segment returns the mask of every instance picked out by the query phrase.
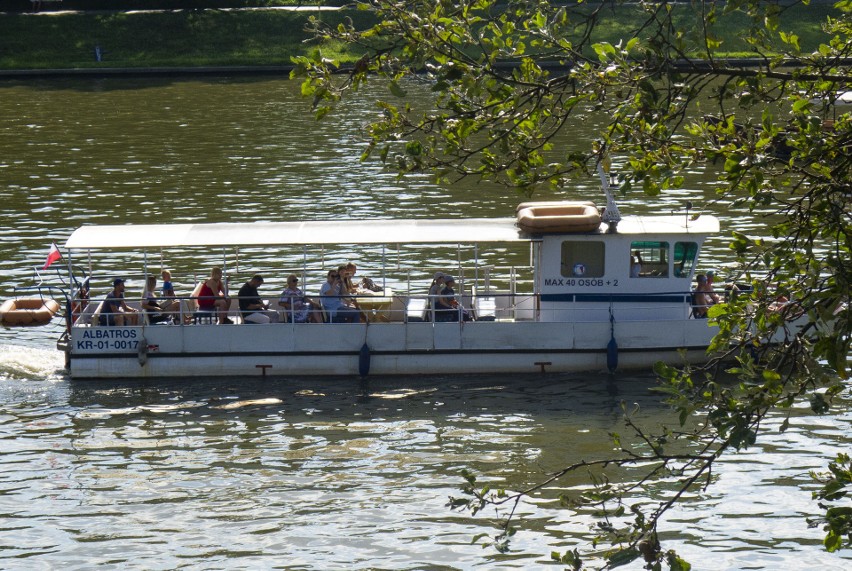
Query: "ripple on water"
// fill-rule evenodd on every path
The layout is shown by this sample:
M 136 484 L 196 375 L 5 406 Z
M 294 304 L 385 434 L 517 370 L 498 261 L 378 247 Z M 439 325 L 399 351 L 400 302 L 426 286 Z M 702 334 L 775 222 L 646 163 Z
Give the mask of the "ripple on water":
M 571 549 L 590 536 L 591 516 L 559 507 L 559 495 L 588 485 L 580 476 L 562 480 L 517 506 L 524 519 L 507 555 L 471 542 L 480 534 L 495 534 L 492 522 L 506 512 L 487 511 L 476 518 L 445 508 L 449 496 L 459 496 L 464 467 L 480 473 L 480 482 L 513 490 L 528 487 L 569 463 L 610 452 L 609 432 L 624 432 L 620 402 L 639 403 L 642 420 L 654 424 L 671 413 L 646 392 L 653 380 L 636 376 L 607 384 L 603 379 L 556 376 L 372 380 L 366 389 L 349 381 L 225 379 L 154 383 L 71 383 L 62 374 L 62 355 L 53 348 L 61 323 L 42 328 L 0 330 L 0 568 L 204 568 L 403 569 L 546 568 L 550 551 Z M 14 285 L 32 282 L 33 267 L 41 267 L 51 240 L 60 244 L 81 224 L 410 217 L 511 216 L 521 196 L 491 184 L 467 180 L 437 185 L 424 173 L 399 179 L 375 160 L 359 160 L 365 146 L 363 124 L 377 112 L 370 100 L 387 95 L 381 86 L 366 86 L 363 99 L 345 102 L 323 122 L 314 122 L 294 83 L 274 79 L 126 80 L 74 79 L 0 86 L 0 215 L 13 223 L 0 227 L 0 265 L 6 298 Z M 822 468 L 850 435 L 850 416 L 818 417 L 796 408 L 787 433 L 772 433 L 782 419 L 767 423 L 770 433 L 751 449 L 727 459 L 716 468 L 717 485 L 688 497 L 662 524 L 661 534 L 699 569 L 843 568 L 851 555 L 829 556 L 819 547 L 820 531 L 807 529 L 803 516 L 819 511 L 809 494 L 808 470 Z M 622 213 L 682 212 L 688 199 L 694 211 L 718 215 L 725 235 L 733 229 L 760 236 L 768 220 L 717 197 L 713 171 L 690 172 L 685 188 L 652 198 L 631 194 L 619 198 Z M 133 251 L 93 257 L 94 291 L 101 296 L 113 275 L 141 276 L 145 259 Z M 302 262 L 302 250 L 240 252 L 241 272 L 261 270 L 279 278 Z M 162 257 L 184 287 L 222 256 L 190 249 Z M 385 252 L 375 247 L 360 254 L 345 246 L 310 259 L 315 264 L 358 259 L 365 275 L 374 275 Z M 455 251 L 403 251 L 392 253 L 402 267 L 422 265 L 424 256 L 440 267 L 454 265 Z M 594 179 L 543 192 L 537 198 L 602 199 Z M 730 259 L 725 238 L 710 240 L 701 265 L 720 266 Z M 489 263 L 526 264 L 529 255 L 499 248 L 483 253 Z M 637 502 L 655 502 L 667 496 L 664 487 L 648 488 Z M 582 134 L 601 119 L 591 115 L 570 132 Z M 630 482 L 636 473 L 624 470 L 618 477 Z

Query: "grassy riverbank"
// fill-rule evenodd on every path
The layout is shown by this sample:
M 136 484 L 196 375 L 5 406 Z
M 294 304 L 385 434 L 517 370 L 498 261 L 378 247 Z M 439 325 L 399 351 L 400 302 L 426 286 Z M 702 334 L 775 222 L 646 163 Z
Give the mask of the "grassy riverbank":
M 368 12 L 296 12 L 273 10 L 248 11 L 196 10 L 137 13 L 76 13 L 43 15 L 7 14 L 0 16 L 0 69 L 54 69 L 112 67 L 130 67 L 261 66 L 290 64 L 290 56 L 306 54 L 317 45 L 304 42 L 309 39 L 303 30 L 311 13 L 333 24 L 348 17 L 365 26 L 372 22 Z M 325 45 L 322 50 L 330 57 L 347 56 L 344 46 Z M 96 46 L 102 51 L 102 61 L 98 62 L 95 56 Z
M 291 56 L 307 54 L 319 47 L 303 32 L 307 20 L 312 14 L 334 25 L 349 17 L 359 26 L 369 26 L 376 21 L 369 12 L 348 10 L 332 11 L 305 11 L 263 10 L 231 11 L 210 9 L 134 13 L 122 12 L 99 12 L 39 14 L 0 13 L 0 70 L 97 68 L 102 67 L 142 68 L 151 67 L 252 66 L 277 66 L 289 64 Z M 807 51 L 826 38 L 820 26 L 828 14 L 836 13 L 829 5 L 798 6 L 782 18 L 782 28 L 795 32 L 800 38 L 802 49 Z M 746 57 L 752 55 L 738 36 L 746 22 L 733 17 L 718 29 L 729 56 Z M 602 27 L 600 40 L 617 42 L 635 22 L 627 10 L 613 10 Z M 343 45 L 322 45 L 324 57 L 353 61 L 361 56 L 362 52 Z M 683 15 L 684 29 L 695 25 L 693 13 L 685 9 Z M 100 48 L 101 61 L 96 61 L 95 48 Z

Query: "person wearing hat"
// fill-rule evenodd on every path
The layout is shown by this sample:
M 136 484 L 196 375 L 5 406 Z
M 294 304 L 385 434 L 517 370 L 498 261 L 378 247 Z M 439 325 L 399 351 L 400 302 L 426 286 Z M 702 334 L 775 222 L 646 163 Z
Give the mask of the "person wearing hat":
M 469 321 L 472 319 L 469 313 L 465 310 L 461 309 L 456 297 L 454 287 L 455 281 L 452 275 L 443 274 L 444 284 L 444 288 L 436 299 L 435 321 L 441 321 L 446 322 L 453 321 L 457 321 L 461 318 L 465 321 Z
M 138 310 L 127 306 L 124 298 L 125 284 L 125 280 L 121 278 L 116 278 L 113 282 L 113 290 L 105 297 L 100 310 L 100 325 L 115 326 L 138 325 Z
M 444 287 L 445 281 L 445 274 L 439 271 L 434 274 L 433 279 L 428 292 L 428 304 L 429 310 L 427 313 L 427 319 L 431 319 L 432 314 L 438 309 L 437 304 L 437 296 L 440 294 Z
M 276 310 L 270 310 L 260 297 L 258 289 L 263 283 L 264 279 L 260 274 L 256 274 L 247 282 L 241 287 L 238 293 L 238 299 L 239 307 L 244 323 L 266 324 L 271 322 L 276 324 L 279 320 L 279 316 Z

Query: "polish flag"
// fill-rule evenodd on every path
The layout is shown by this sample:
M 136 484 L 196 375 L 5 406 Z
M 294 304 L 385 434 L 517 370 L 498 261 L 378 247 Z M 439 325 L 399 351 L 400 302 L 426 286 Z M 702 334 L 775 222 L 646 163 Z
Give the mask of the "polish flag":
M 45 263 L 42 269 L 45 270 L 54 262 L 60 260 L 62 256 L 58 248 L 55 243 L 52 243 Z

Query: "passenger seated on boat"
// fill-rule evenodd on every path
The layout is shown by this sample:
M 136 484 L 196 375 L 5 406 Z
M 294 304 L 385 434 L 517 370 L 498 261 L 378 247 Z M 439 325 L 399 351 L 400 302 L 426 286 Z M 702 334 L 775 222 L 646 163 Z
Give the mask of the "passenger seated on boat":
M 331 322 L 338 323 L 354 323 L 359 321 L 360 317 L 360 311 L 356 308 L 345 303 L 345 299 L 352 299 L 344 291 L 344 286 L 339 269 L 337 270 L 329 270 L 327 277 L 327 282 L 323 284 L 320 291 L 321 303 Z
M 354 263 L 348 262 L 347 264 L 338 267 L 338 271 L 341 281 L 340 293 L 343 304 L 349 308 L 353 308 L 358 310 L 360 319 L 360 308 L 355 297 L 358 291 L 358 289 L 352 279 L 357 269 Z
M 707 318 L 707 311 L 715 302 L 708 292 L 707 277 L 703 274 L 696 275 L 697 286 L 692 295 L 692 304 L 693 306 L 692 313 L 695 318 Z
M 354 263 L 350 262 L 345 265 L 339 266 L 337 270 L 341 281 L 341 286 L 340 290 L 343 297 L 343 301 L 346 305 L 358 308 L 354 296 L 359 291 L 353 280 L 353 276 L 357 269 Z
M 90 280 L 87 276 L 80 285 L 74 297 L 72 304 L 72 323 L 76 322 L 86 309 L 88 307 L 90 295 Z
M 631 256 L 630 275 L 631 278 L 636 278 L 640 277 L 642 270 L 642 261 L 640 252 L 636 249 Z
M 715 270 L 708 270 L 706 273 L 707 283 L 706 285 L 707 293 L 714 303 L 719 303 L 721 300 L 720 296 L 716 293 L 713 286 L 715 278 Z
M 441 293 L 445 286 L 445 274 L 439 271 L 434 274 L 433 279 L 428 292 L 428 301 L 426 315 L 425 319 L 428 321 L 432 319 L 433 312 L 438 309 L 436 305 L 437 303 L 437 296 Z
M 199 312 L 213 313 L 217 315 L 219 324 L 229 324 L 234 323 L 226 316 L 230 306 L 230 301 L 227 297 L 225 288 L 222 279 L 223 273 L 221 267 L 214 267 L 211 271 L 211 277 L 201 284 L 198 300 L 197 300 Z
M 277 311 L 269 309 L 260 297 L 258 289 L 263 283 L 264 279 L 260 274 L 256 274 L 247 282 L 241 287 L 238 293 L 238 303 L 242 318 L 244 323 L 255 323 L 257 324 L 276 323 L 280 320 Z
M 301 289 L 297 287 L 299 279 L 295 274 L 290 274 L 287 279 L 287 284 L 280 297 L 279 302 L 279 306 L 283 307 L 286 311 L 286 320 L 296 323 L 304 323 L 308 322 L 321 323 L 322 321 L 320 304 L 305 296 Z
M 447 322 L 458 321 L 460 317 L 465 321 L 471 321 L 472 317 L 469 312 L 460 307 L 455 295 L 455 290 L 452 288 L 455 283 L 453 276 L 444 274 L 444 279 L 445 285 L 436 299 L 435 322 Z
M 138 319 L 137 310 L 128 306 L 124 300 L 125 280 L 120 278 L 116 278 L 113 283 L 113 290 L 107 295 L 102 303 L 100 315 L 100 324 L 113 326 L 138 325 Z
M 346 291 L 352 294 L 356 293 L 358 288 L 354 281 L 354 277 L 357 271 L 357 267 L 354 263 L 350 261 L 345 266 L 341 266 L 338 270 L 341 274 L 344 285 Z
M 167 300 L 159 301 L 156 292 L 156 277 L 152 275 L 147 277 L 146 282 L 146 287 L 141 300 L 141 306 L 145 313 L 149 323 L 155 324 L 165 322 L 171 320 L 178 310 L 178 304 L 177 300 Z
M 171 299 L 176 298 L 175 290 L 171 281 L 171 274 L 169 270 L 163 270 L 161 273 L 161 277 L 163 281 L 162 286 L 162 297 L 167 299 Z

